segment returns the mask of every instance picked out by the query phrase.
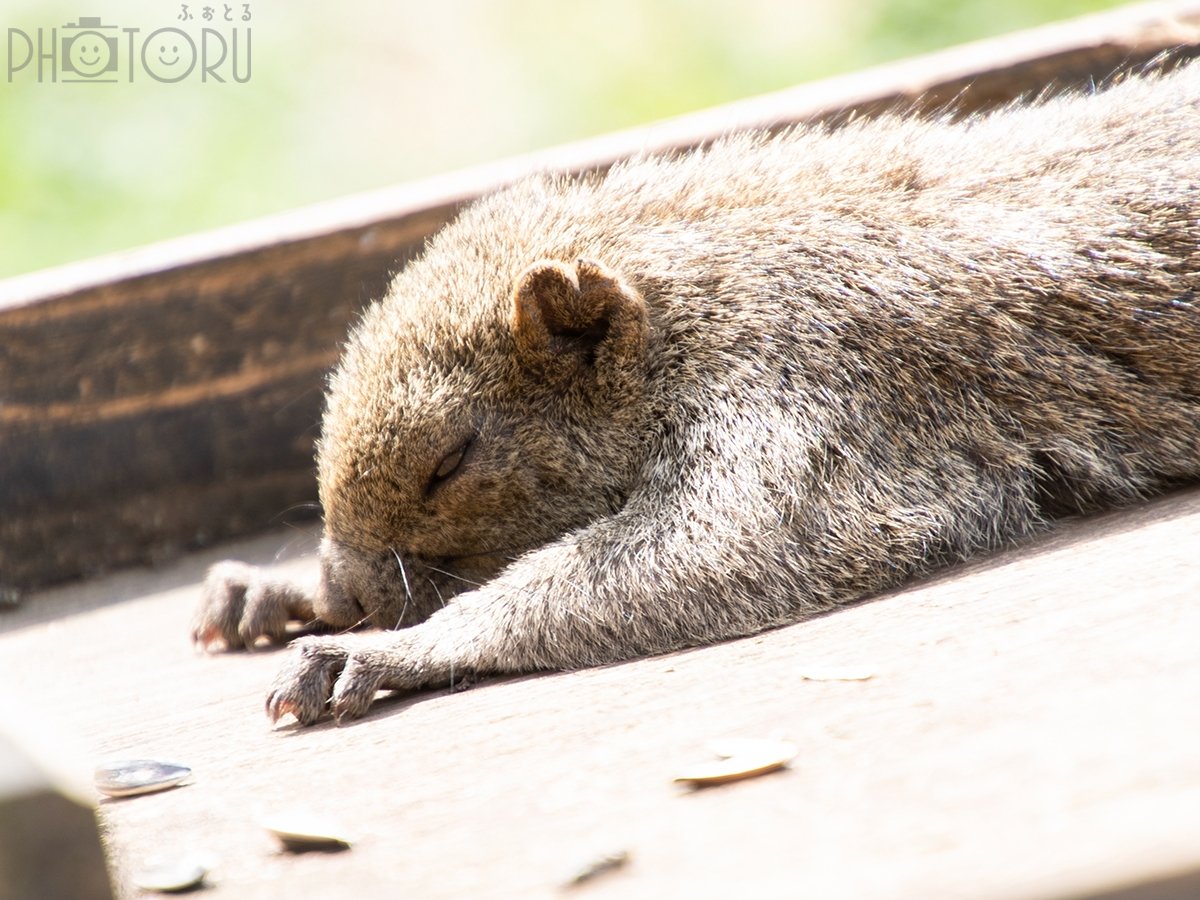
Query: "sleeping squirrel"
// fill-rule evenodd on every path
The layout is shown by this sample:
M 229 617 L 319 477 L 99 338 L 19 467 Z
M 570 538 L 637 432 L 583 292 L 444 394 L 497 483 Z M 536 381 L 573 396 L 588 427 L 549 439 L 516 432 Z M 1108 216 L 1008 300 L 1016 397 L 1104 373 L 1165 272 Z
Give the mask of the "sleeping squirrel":
M 302 722 L 363 715 L 378 690 L 442 685 L 455 676 L 583 667 L 750 634 L 886 589 L 927 570 L 1039 533 L 1052 518 L 1132 502 L 1200 475 L 1200 64 L 966 119 L 896 117 L 729 137 L 689 154 L 631 159 L 593 177 L 534 177 L 475 203 L 435 237 L 359 322 L 330 382 L 317 462 L 324 519 L 320 585 L 314 595 L 238 562 L 213 567 L 192 629 L 195 642 L 237 648 L 284 635 L 289 620 L 317 620 L 342 633 L 300 639 L 267 698 L 271 719 L 290 713 Z M 366 622 L 382 630 L 347 633 Z

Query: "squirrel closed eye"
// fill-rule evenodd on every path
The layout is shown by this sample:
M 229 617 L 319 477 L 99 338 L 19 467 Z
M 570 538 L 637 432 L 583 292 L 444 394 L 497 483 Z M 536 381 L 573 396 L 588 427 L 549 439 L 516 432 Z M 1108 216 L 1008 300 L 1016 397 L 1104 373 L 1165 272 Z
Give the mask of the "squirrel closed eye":
M 461 468 L 468 451 L 474 442 L 473 435 L 444 456 L 428 480 L 425 490 L 426 497 L 430 495 L 458 472 Z

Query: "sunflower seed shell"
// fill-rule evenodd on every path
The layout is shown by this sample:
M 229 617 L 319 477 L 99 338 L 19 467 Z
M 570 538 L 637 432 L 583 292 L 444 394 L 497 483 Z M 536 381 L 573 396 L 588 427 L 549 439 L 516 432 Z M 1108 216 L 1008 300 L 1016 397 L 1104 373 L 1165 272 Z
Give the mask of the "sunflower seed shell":
M 726 739 L 712 742 L 710 748 L 721 759 L 694 764 L 675 777 L 674 782 L 698 785 L 719 784 L 757 776 L 785 767 L 799 752 L 796 746 L 786 741 L 742 739 Z
M 310 850 L 341 850 L 348 849 L 354 841 L 338 824 L 314 815 L 297 813 L 276 816 L 264 822 L 264 826 L 280 843 L 284 849 L 293 852 L 302 852 Z
M 192 770 L 185 766 L 153 760 L 136 759 L 115 761 L 98 766 L 94 774 L 95 787 L 103 794 L 113 797 L 125 797 L 162 791 L 179 785 L 191 776 Z
M 203 882 L 209 871 L 207 866 L 193 859 L 184 858 L 155 865 L 134 875 L 133 880 L 135 885 L 142 890 L 164 893 L 177 893 L 187 891 L 199 886 Z

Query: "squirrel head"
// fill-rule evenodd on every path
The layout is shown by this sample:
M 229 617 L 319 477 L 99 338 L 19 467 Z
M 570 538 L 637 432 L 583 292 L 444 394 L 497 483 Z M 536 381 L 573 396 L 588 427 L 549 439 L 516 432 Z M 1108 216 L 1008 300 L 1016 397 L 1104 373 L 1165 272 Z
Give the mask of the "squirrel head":
M 505 285 L 490 285 L 477 275 L 472 283 L 418 263 L 401 273 L 390 296 L 366 313 L 331 380 L 318 455 L 319 485 L 325 520 L 323 582 L 317 612 L 337 625 L 368 619 L 383 627 L 397 627 L 403 608 L 425 615 L 455 593 L 491 578 L 518 556 L 621 508 L 645 456 L 644 420 L 650 322 L 644 297 L 599 262 L 536 261 Z

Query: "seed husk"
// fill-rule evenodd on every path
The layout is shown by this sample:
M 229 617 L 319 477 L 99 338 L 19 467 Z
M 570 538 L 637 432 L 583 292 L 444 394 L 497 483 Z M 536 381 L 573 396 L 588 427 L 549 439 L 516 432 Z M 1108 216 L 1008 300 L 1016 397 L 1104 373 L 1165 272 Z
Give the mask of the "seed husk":
M 565 883 L 564 887 L 573 887 L 584 884 L 605 873 L 613 871 L 626 865 L 629 860 L 629 853 L 624 849 L 618 849 L 591 860 L 574 873 Z
M 181 858 L 155 864 L 135 874 L 133 878 L 134 885 L 143 890 L 164 893 L 181 893 L 198 887 L 204 882 L 209 870 L 207 865 L 195 859 L 189 858 Z
M 872 669 L 862 666 L 857 667 L 851 666 L 833 667 L 822 669 L 811 669 L 800 673 L 799 677 L 804 680 L 813 681 L 865 681 L 874 678 L 877 673 Z
M 732 738 L 710 742 L 710 748 L 720 759 L 693 764 L 675 777 L 674 782 L 698 785 L 709 785 L 726 783 L 765 774 L 785 767 L 797 754 L 798 748 L 789 742 L 776 740 Z
M 125 797 L 162 791 L 179 785 L 191 776 L 193 770 L 183 765 L 147 759 L 133 759 L 108 762 L 97 767 L 94 774 L 95 787 L 103 794 L 113 797 Z
M 306 812 L 296 812 L 273 816 L 262 824 L 278 840 L 283 848 L 290 852 L 345 850 L 354 842 L 340 825 L 325 818 Z

